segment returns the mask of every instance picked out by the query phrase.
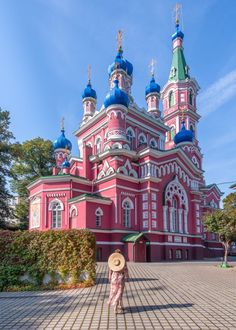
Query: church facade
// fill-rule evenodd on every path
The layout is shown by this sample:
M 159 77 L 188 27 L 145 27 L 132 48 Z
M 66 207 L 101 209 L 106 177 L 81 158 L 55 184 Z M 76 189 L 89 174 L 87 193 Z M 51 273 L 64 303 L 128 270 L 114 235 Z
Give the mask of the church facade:
M 120 43 L 114 62 L 108 67 L 110 90 L 100 110 L 96 110 L 97 95 L 89 80 L 82 96 L 83 102 L 83 118 L 80 126 L 75 133 L 80 153 L 80 158 L 71 156 L 72 143 L 66 138 L 63 126 L 60 137 L 54 142 L 56 165 L 51 176 L 39 178 L 29 186 L 30 212 L 29 217 L 30 229 L 39 230 L 79 228 L 87 228 L 95 233 L 97 245 L 97 259 L 105 261 L 114 249 L 119 248 L 130 261 L 192 260 L 222 255 L 222 248 L 215 234 L 204 232 L 203 219 L 204 213 L 218 207 L 222 193 L 215 184 L 206 185 L 202 165 L 202 155 L 198 139 L 198 123 L 200 116 L 197 112 L 197 96 L 199 89 L 197 81 L 190 75 L 183 51 L 183 35 L 177 20 L 176 30 L 172 37 L 173 50 L 170 74 L 167 82 L 162 90 L 155 80 L 154 71 L 145 91 L 147 108 L 143 109 L 136 104 L 131 91 L 133 76 L 133 65 L 123 57 L 123 51 Z M 159 105 L 162 101 L 162 113 Z

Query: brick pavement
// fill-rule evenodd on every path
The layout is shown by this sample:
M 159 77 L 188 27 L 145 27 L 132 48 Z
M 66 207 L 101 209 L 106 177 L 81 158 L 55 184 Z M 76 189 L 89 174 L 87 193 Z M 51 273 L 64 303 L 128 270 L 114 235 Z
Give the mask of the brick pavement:
M 107 280 L 107 266 L 103 263 L 98 263 L 97 286 L 90 288 L 62 291 L 38 292 L 0 293 L 0 329 L 138 329 L 236 329 L 236 269 L 221 270 L 213 263 L 190 263 L 164 263 L 128 264 L 131 279 L 126 285 L 126 289 L 124 295 L 125 313 L 115 316 L 112 309 L 110 311 L 107 305 L 107 300 L 109 292 L 109 284 Z

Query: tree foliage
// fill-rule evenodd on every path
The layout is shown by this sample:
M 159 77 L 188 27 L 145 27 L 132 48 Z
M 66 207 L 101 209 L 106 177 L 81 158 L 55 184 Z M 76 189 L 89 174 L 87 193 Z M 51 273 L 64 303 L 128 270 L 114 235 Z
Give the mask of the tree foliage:
M 94 234 L 87 230 L 81 230 L 74 229 L 70 230 L 51 230 L 43 232 L 37 231 L 18 231 L 14 232 L 6 231 L 0 231 L 0 291 L 5 290 L 14 290 L 42 288 L 45 275 L 50 275 L 51 279 L 48 288 L 64 288 L 59 285 L 60 279 L 65 285 L 69 280 L 69 285 L 80 285 L 84 280 L 86 285 L 93 285 L 95 281 L 95 248 L 96 244 Z M 27 274 L 29 277 L 25 284 L 21 282 L 20 277 Z
M 5 228 L 5 219 L 10 217 L 12 214 L 11 210 L 9 206 L 9 199 L 11 196 L 7 187 L 7 179 L 10 175 L 10 167 L 12 159 L 13 148 L 12 147 L 12 141 L 14 138 L 13 133 L 9 130 L 10 120 L 10 115 L 8 111 L 5 111 L 0 108 L 0 228 Z
M 55 165 L 55 160 L 53 152 L 53 146 L 51 141 L 40 138 L 36 138 L 31 140 L 23 142 L 22 144 L 15 144 L 14 149 L 15 158 L 11 169 L 11 173 L 14 178 L 11 183 L 11 187 L 13 192 L 17 193 L 19 197 L 20 202 L 16 207 L 16 215 L 20 222 L 20 228 L 23 229 L 27 228 L 28 224 L 28 192 L 27 187 L 32 181 L 41 176 L 46 176 L 51 174 L 52 169 Z
M 224 260 L 227 265 L 227 256 L 229 247 L 232 241 L 236 241 L 236 193 L 231 193 L 223 200 L 224 206 L 222 210 L 217 210 L 211 213 L 209 213 L 205 216 L 204 223 L 205 226 L 208 231 L 218 234 L 220 240 L 224 247 L 225 252 L 224 256 Z

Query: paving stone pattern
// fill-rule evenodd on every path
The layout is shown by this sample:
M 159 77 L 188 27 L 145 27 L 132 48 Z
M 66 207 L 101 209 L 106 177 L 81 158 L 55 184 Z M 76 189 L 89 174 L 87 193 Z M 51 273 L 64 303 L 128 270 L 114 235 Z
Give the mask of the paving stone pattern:
M 97 285 L 91 288 L 61 291 L 39 292 L 0 293 L 0 329 L 104 329 L 236 329 L 236 268 L 224 270 L 217 267 L 215 263 L 192 263 L 170 263 L 128 264 L 130 275 L 130 280 L 126 285 L 124 296 L 125 313 L 116 315 L 107 306 L 107 300 L 109 293 L 109 284 L 107 278 L 108 269 L 106 263 L 99 263 L 97 267 Z

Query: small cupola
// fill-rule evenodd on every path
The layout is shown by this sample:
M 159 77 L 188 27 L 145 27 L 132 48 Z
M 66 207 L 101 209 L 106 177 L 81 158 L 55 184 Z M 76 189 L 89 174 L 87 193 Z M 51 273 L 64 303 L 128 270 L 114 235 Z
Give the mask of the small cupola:
M 106 108 L 112 105 L 118 104 L 128 107 L 129 103 L 129 98 L 127 94 L 122 90 L 119 87 L 119 83 L 117 79 L 115 79 L 114 82 L 114 86 L 107 95 L 104 102 L 104 107 Z

